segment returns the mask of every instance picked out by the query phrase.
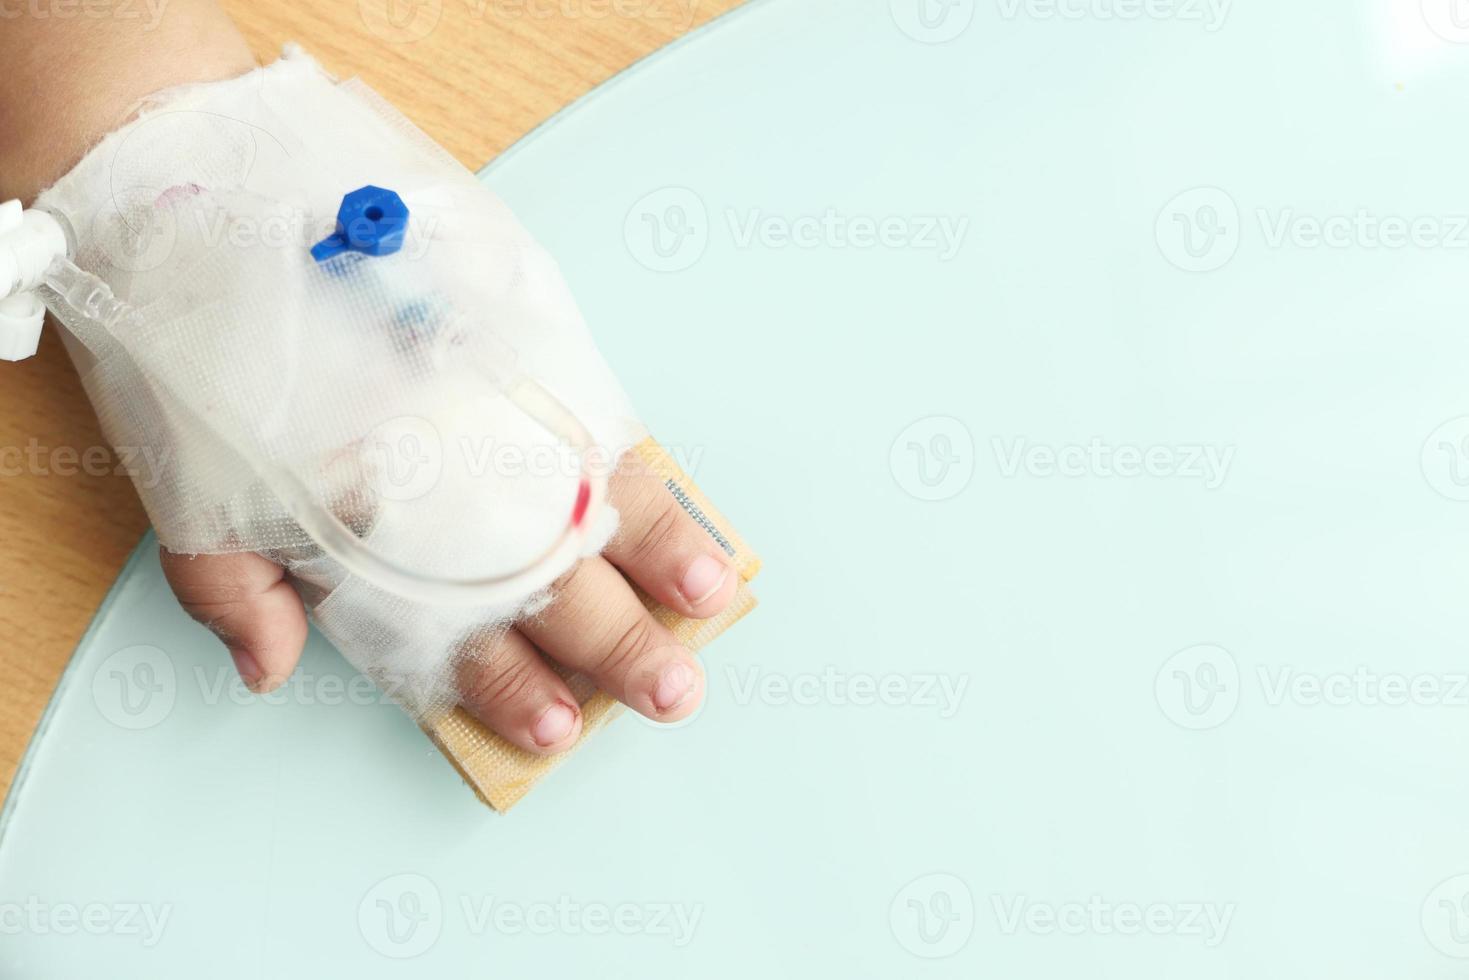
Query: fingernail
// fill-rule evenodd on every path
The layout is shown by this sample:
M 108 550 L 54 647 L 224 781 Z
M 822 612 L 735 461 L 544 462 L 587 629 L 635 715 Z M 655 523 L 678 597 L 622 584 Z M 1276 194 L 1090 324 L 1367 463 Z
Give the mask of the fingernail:
M 675 661 L 666 667 L 660 677 L 653 693 L 653 702 L 659 712 L 668 712 L 678 707 L 687 699 L 694 689 L 697 678 L 696 671 L 685 662 Z
M 246 650 L 240 649 L 231 649 L 230 653 L 238 673 L 248 689 L 252 691 L 257 691 L 260 684 L 263 672 L 254 656 Z
M 566 703 L 558 701 L 546 709 L 533 726 L 532 737 L 536 744 L 544 747 L 559 743 L 569 735 L 574 727 L 576 719 L 575 711 Z
M 729 566 L 712 557 L 705 555 L 696 558 L 684 574 L 679 587 L 680 592 L 692 606 L 698 606 L 718 591 L 724 583 L 730 571 Z

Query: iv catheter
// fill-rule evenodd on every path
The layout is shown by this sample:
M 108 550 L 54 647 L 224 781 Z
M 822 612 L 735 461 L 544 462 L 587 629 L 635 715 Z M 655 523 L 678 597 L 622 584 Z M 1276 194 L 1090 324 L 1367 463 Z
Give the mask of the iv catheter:
M 559 536 L 524 567 L 508 573 L 482 577 L 454 578 L 423 573 L 377 553 L 334 512 L 314 497 L 302 479 L 287 466 L 257 466 L 257 472 L 302 530 L 345 569 L 404 599 L 439 605 L 490 604 L 525 594 L 529 584 L 543 580 L 546 569 L 563 567 L 578 557 L 588 530 L 606 499 L 607 477 L 603 467 L 592 465 L 597 448 L 591 434 L 574 413 L 536 380 L 515 370 L 496 379 L 502 392 L 511 403 L 575 454 L 579 479 L 573 507 Z M 46 311 L 78 315 L 114 337 L 125 338 L 139 314 L 100 278 L 74 264 L 75 240 L 63 217 L 43 209 L 23 209 L 18 200 L 0 203 L 0 360 L 18 361 L 36 354 Z M 314 249 L 310 257 L 319 263 L 348 249 L 369 256 L 390 254 L 400 246 L 408 211 L 393 192 L 367 186 L 344 196 L 337 233 Z M 202 425 L 208 425 L 189 406 L 179 405 Z

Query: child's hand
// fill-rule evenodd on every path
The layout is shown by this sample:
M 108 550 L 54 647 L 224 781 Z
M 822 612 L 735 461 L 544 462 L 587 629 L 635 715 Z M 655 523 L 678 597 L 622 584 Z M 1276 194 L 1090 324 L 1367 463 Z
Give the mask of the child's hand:
M 738 586 L 738 576 L 713 540 L 681 508 L 658 479 L 644 472 L 634 453 L 611 484 L 610 496 L 621 513 L 621 529 L 601 557 L 584 560 L 557 585 L 552 606 L 504 635 L 497 648 L 464 658 L 459 680 L 464 707 L 509 740 L 529 750 L 549 753 L 567 749 L 580 733 L 581 719 L 574 697 L 541 655 L 591 676 L 600 687 L 648 717 L 671 722 L 691 714 L 702 696 L 703 675 L 693 657 L 645 611 L 629 584 L 630 579 L 668 607 L 687 616 L 707 618 L 727 607 Z M 0 31 L 0 60 L 24 80 L 46 77 L 46 85 L 21 84 L 0 96 L 0 198 L 28 201 L 72 167 L 97 137 L 127 120 L 142 97 L 173 85 L 237 77 L 255 65 L 247 45 L 213 0 L 174 0 L 160 23 L 141 30 L 135 22 L 92 18 L 21 18 Z M 163 553 L 163 568 L 183 607 L 224 639 L 246 684 L 260 693 L 280 686 L 296 666 L 308 631 L 304 605 L 281 567 L 254 553 L 193 557 Z M 57 73 L 46 67 L 60 62 L 69 70 Z
M 609 489 L 622 517 L 620 529 L 603 556 L 583 560 L 556 585 L 553 605 L 503 636 L 497 648 L 466 659 L 460 677 L 461 701 L 468 711 L 511 742 L 534 752 L 550 754 L 570 748 L 582 730 L 577 701 L 541 654 L 593 678 L 600 687 L 646 717 L 672 722 L 692 714 L 703 696 L 703 673 L 692 655 L 646 611 L 629 584 L 630 579 L 670 609 L 695 618 L 710 618 L 729 605 L 739 578 L 715 542 L 684 511 L 657 478 L 646 472 L 636 454 L 629 453 Z M 246 685 L 262 694 L 283 684 L 299 662 L 308 629 L 304 607 L 280 566 L 256 554 L 188 556 L 162 552 L 164 572 L 184 609 L 224 640 Z

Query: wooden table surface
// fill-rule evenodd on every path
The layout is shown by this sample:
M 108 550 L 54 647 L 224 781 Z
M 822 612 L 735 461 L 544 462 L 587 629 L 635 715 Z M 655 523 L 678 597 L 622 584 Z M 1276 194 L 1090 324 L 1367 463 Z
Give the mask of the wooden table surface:
M 477 169 L 558 110 L 609 77 L 677 37 L 738 5 L 741 0 L 315 0 L 311 4 L 269 0 L 223 0 L 261 61 L 273 60 L 286 40 L 296 40 L 342 78 L 357 74 L 472 169 Z M 100 465 L 101 434 L 60 343 L 49 327 L 38 358 L 0 366 L 0 679 L 0 797 L 7 791 L 29 740 L 72 651 L 124 561 L 146 529 L 146 519 L 126 477 L 116 474 L 115 459 Z

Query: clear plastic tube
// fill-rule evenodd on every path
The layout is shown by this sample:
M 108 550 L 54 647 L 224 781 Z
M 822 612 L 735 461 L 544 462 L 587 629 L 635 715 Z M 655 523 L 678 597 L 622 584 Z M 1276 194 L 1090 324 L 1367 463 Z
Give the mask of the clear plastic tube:
M 346 569 L 389 592 L 414 601 L 442 605 L 491 604 L 521 597 L 544 585 L 550 569 L 565 567 L 579 555 L 584 540 L 606 498 L 607 477 L 603 467 L 590 465 L 596 446 L 590 433 L 573 412 L 534 379 L 516 372 L 500 380 L 499 386 L 508 400 L 576 454 L 580 480 L 573 508 L 559 536 L 535 559 L 514 572 L 485 577 L 451 578 L 424 573 L 376 553 L 337 514 L 317 500 L 303 481 L 286 466 L 262 467 L 258 461 L 251 462 L 258 476 L 270 486 L 291 516 L 320 547 Z M 99 278 L 59 255 L 48 268 L 39 292 L 46 305 L 58 314 L 64 309 L 113 336 L 125 336 L 138 313 Z M 200 424 L 208 424 L 186 407 Z

